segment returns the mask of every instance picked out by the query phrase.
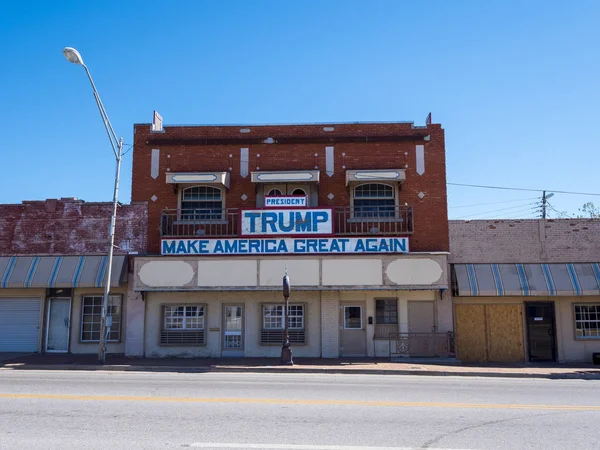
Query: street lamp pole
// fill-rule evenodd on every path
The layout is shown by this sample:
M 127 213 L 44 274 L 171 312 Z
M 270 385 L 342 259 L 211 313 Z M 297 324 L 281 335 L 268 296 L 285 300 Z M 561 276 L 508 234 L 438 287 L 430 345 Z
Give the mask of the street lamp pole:
M 282 347 L 281 352 L 281 363 L 286 364 L 293 365 L 292 351 L 289 339 L 289 308 L 290 286 L 290 282 L 289 278 L 287 274 L 287 266 L 286 268 L 286 272 L 283 278 L 283 295 L 285 300 L 284 307 L 284 335 Z
M 84 68 L 91 84 L 96 102 L 112 147 L 116 162 L 116 170 L 113 195 L 113 206 L 109 231 L 108 246 L 108 264 L 104 286 L 103 302 L 101 312 L 101 320 L 98 359 L 100 363 L 104 364 L 106 356 L 107 337 L 107 314 L 113 263 L 114 243 L 115 228 L 117 215 L 120 172 L 123 153 L 123 138 L 117 138 L 101 100 L 88 68 L 84 63 L 82 57 L 76 49 L 69 47 L 63 48 L 63 54 L 69 62 L 80 65 Z

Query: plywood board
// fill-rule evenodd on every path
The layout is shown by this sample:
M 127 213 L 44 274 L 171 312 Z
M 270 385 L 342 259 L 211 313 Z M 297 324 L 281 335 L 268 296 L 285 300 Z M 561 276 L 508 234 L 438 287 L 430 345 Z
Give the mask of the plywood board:
M 498 304 L 496 305 L 485 305 L 486 314 L 488 353 L 488 360 L 492 362 L 520 362 L 524 361 L 524 344 L 522 314 L 522 305 L 510 305 Z
M 473 305 L 461 304 L 455 305 L 456 325 L 456 338 L 457 356 L 461 361 L 468 362 L 478 362 L 487 360 L 485 317 L 485 305 Z

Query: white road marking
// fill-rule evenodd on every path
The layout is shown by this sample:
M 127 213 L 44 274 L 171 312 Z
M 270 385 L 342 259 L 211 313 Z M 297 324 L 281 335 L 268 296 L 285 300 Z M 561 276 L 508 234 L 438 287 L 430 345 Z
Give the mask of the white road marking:
M 281 444 L 254 444 L 246 443 L 242 444 L 234 443 L 193 443 L 189 446 L 197 448 L 219 449 L 223 448 L 228 449 L 261 449 L 265 450 L 269 449 L 278 450 L 417 450 L 417 447 L 392 447 L 370 446 L 361 446 L 315 445 Z M 428 450 L 462 450 L 460 449 L 452 449 L 432 448 Z

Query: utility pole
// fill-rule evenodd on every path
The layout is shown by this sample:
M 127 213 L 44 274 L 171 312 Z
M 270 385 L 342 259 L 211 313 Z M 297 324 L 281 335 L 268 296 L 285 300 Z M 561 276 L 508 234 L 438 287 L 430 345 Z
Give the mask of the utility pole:
M 546 192 L 544 189 L 542 199 L 542 219 L 546 220 L 546 205 L 547 203 Z
M 548 199 L 554 196 L 554 193 L 548 193 L 547 195 L 545 190 L 543 191 L 542 202 L 542 219 L 546 220 L 546 213 L 547 209 Z

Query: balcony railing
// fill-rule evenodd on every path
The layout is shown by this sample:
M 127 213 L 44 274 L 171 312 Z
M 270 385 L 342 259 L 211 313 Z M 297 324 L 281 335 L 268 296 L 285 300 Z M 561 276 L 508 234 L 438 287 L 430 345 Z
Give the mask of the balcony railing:
M 455 357 L 455 341 L 453 332 L 439 333 L 418 333 L 406 332 L 404 333 L 390 333 L 389 337 L 390 353 L 390 358 L 407 357 Z
M 239 209 L 210 210 L 172 209 L 167 209 L 162 211 L 160 230 L 162 237 L 237 237 L 239 234 L 240 216 Z
M 375 235 L 405 235 L 413 233 L 413 213 L 412 206 L 375 207 L 333 207 L 333 234 L 338 235 L 354 235 L 358 236 Z M 161 237 L 236 237 L 240 235 L 240 209 L 209 210 L 167 209 L 162 211 L 160 229 Z
M 361 207 L 333 207 L 334 233 L 338 235 L 401 235 L 413 233 L 413 211 L 412 206 L 404 205 L 403 206 Z

